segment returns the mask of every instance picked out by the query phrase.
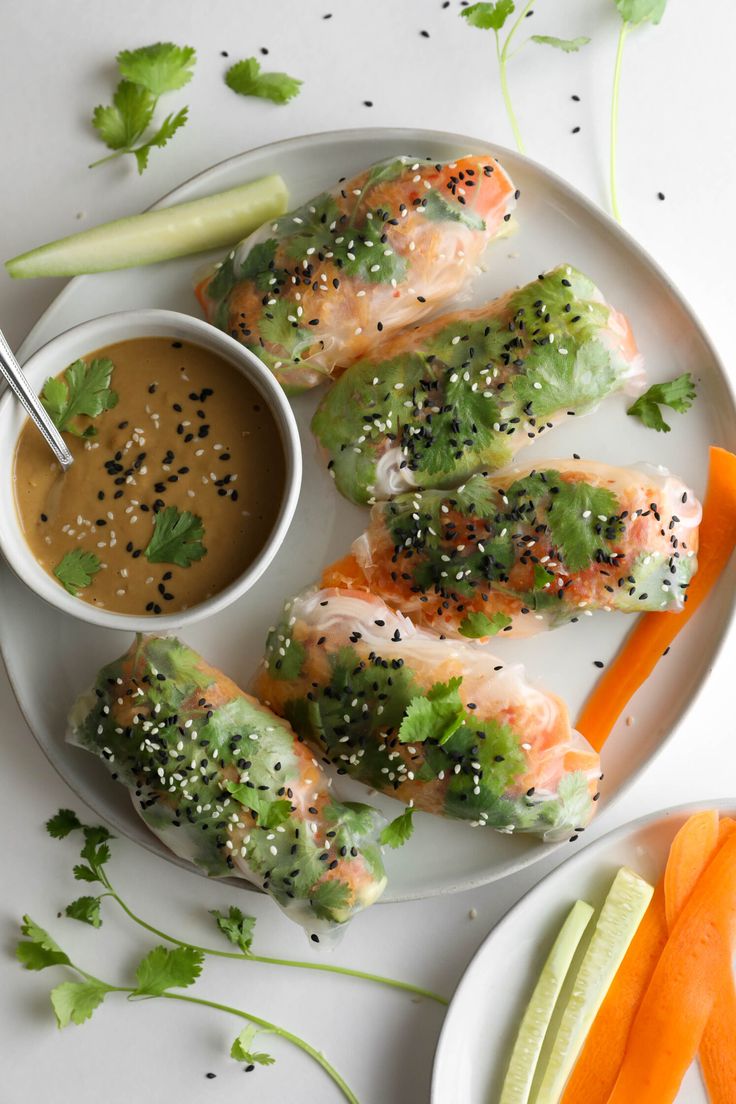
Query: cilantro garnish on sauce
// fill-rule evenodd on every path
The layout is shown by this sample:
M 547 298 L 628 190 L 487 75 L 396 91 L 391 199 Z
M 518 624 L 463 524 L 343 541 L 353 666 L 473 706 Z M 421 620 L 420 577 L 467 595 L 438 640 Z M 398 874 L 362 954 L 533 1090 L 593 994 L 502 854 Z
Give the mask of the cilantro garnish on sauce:
M 66 368 L 62 377 L 48 377 L 41 394 L 41 400 L 59 432 L 69 432 L 75 436 L 88 438 L 97 435 L 97 430 L 93 425 L 80 430 L 74 420 L 79 416 L 95 417 L 118 404 L 118 394 L 109 387 L 114 366 L 109 358 L 98 358 L 89 364 L 81 358 Z
M 80 590 L 90 585 L 92 578 L 100 569 L 101 563 L 98 557 L 93 553 L 76 549 L 65 554 L 61 561 L 54 570 L 54 574 L 71 595 L 76 596 Z
M 187 511 L 180 512 L 175 506 L 169 506 L 155 514 L 153 533 L 144 553 L 150 563 L 171 563 L 181 567 L 187 567 L 204 556 L 207 551 L 203 543 L 204 527 L 200 517 Z

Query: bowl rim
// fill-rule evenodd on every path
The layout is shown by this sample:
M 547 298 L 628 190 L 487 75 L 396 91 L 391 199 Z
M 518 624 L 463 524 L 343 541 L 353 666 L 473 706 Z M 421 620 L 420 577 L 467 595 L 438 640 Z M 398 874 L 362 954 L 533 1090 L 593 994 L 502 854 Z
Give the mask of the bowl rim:
M 280 433 L 286 469 L 280 509 L 269 534 L 257 556 L 237 578 L 221 591 L 189 608 L 168 615 L 126 614 L 96 607 L 67 593 L 38 562 L 25 538 L 17 510 L 14 487 L 15 455 L 18 439 L 28 417 L 9 389 L 0 397 L 0 452 L 6 471 L 0 483 L 0 550 L 11 569 L 33 592 L 54 607 L 86 623 L 112 629 L 136 632 L 171 632 L 220 612 L 248 591 L 266 571 L 288 532 L 298 502 L 302 477 L 302 458 L 300 436 L 291 406 L 273 374 L 257 356 L 226 333 L 203 320 L 181 312 L 157 308 L 142 308 L 103 314 L 64 330 L 36 350 L 22 365 L 31 385 L 38 390 L 46 377 L 60 372 L 59 364 L 69 365 L 77 357 L 86 357 L 107 344 L 147 337 L 170 337 L 201 345 L 220 356 L 256 387 L 274 417 Z

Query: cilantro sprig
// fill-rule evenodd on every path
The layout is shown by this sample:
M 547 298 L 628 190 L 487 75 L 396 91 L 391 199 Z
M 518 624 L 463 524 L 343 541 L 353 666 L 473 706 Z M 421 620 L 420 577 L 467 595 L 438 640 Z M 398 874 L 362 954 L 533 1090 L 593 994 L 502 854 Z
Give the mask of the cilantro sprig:
M 225 74 L 225 82 L 230 89 L 240 95 L 257 97 L 267 99 L 276 104 L 283 105 L 298 95 L 303 81 L 281 72 L 262 72 L 260 62 L 253 56 L 233 64 Z
M 250 1071 L 257 1065 L 268 1066 L 276 1059 L 253 1045 L 259 1032 L 277 1035 L 309 1055 L 333 1081 L 348 1102 L 359 1104 L 353 1092 L 322 1052 L 297 1035 L 248 1011 L 178 990 L 191 988 L 200 976 L 207 955 L 350 975 L 402 989 L 447 1005 L 446 999 L 410 984 L 347 968 L 319 962 L 301 962 L 256 955 L 251 949 L 256 920 L 232 905 L 227 914 L 214 910 L 212 914 L 221 933 L 239 949 L 235 952 L 196 946 L 163 932 L 136 915 L 115 890 L 107 873 L 112 835 L 105 827 L 84 825 L 73 810 L 61 809 L 45 825 L 50 836 L 59 840 L 81 832 L 83 840 L 80 857 L 83 861 L 74 867 L 75 879 L 100 884 L 103 890 L 98 897 L 83 897 L 67 906 L 66 915 L 98 928 L 102 925 L 102 900 L 114 900 L 134 923 L 172 946 L 156 945 L 141 958 L 134 971 L 134 985 L 116 985 L 98 978 L 72 960 L 50 933 L 25 914 L 20 929 L 21 937 L 14 954 L 24 968 L 33 972 L 59 966 L 72 972 L 78 980 L 65 980 L 53 988 L 49 996 L 58 1027 L 85 1023 L 111 994 L 122 994 L 135 1003 L 135 998 L 174 1000 L 219 1011 L 246 1021 L 246 1027 L 237 1035 L 230 1048 L 230 1056 Z M 327 880 L 320 885 L 325 899 L 342 891 L 341 883 Z M 335 907 L 335 901 L 324 901 L 327 912 Z
M 511 56 L 515 54 L 529 41 L 553 47 L 567 53 L 576 52 L 589 43 L 590 39 L 586 35 L 571 39 L 563 39 L 546 35 L 533 35 L 514 50 L 510 51 L 513 40 L 524 19 L 531 14 L 535 0 L 529 0 L 524 4 L 503 41 L 500 33 L 510 17 L 516 10 L 513 0 L 495 0 L 495 2 L 481 2 L 475 3 L 461 11 L 460 15 L 473 27 L 483 30 L 492 30 L 494 35 L 501 88 L 507 114 L 514 136 L 517 147 L 521 153 L 525 153 L 525 149 L 509 92 L 507 73 L 507 64 Z
M 48 378 L 41 393 L 41 401 L 59 431 L 83 438 L 90 438 L 97 435 L 97 428 L 91 424 L 81 430 L 75 421 L 80 415 L 94 418 L 117 405 L 119 395 L 110 387 L 114 364 L 109 358 L 97 358 L 88 363 L 80 358 L 67 367 L 61 376 Z
M 170 563 L 182 567 L 188 567 L 194 562 L 199 560 L 206 554 L 207 550 L 203 543 L 204 527 L 200 517 L 187 511 L 180 512 L 175 506 L 169 506 L 154 515 L 153 533 L 144 553 L 150 563 Z
M 164 94 L 181 89 L 191 80 L 196 59 L 196 51 L 190 46 L 181 47 L 171 43 L 158 43 L 133 50 L 121 51 L 116 58 L 121 78 L 110 105 L 98 105 L 93 112 L 92 124 L 101 140 L 114 152 L 92 163 L 91 168 L 129 153 L 135 158 L 139 174 L 143 173 L 148 165 L 150 152 L 155 148 L 163 148 L 187 121 L 189 108 L 184 107 L 168 116 L 153 130 L 154 118 L 159 99 Z
M 695 383 L 690 373 L 686 372 L 672 380 L 653 385 L 628 408 L 627 415 L 638 418 L 646 426 L 660 432 L 670 432 L 671 427 L 665 420 L 660 410 L 660 406 L 666 406 L 678 413 L 684 413 L 689 410 L 696 397 Z
M 75 549 L 66 553 L 54 570 L 54 574 L 62 584 L 69 594 L 76 597 L 80 591 L 91 584 L 93 576 L 101 569 L 101 562 L 96 554 Z
M 103 922 L 101 907 L 104 900 L 114 900 L 132 922 L 163 941 L 187 952 L 190 964 L 196 961 L 191 954 L 252 961 L 285 967 L 320 971 L 354 977 L 406 991 L 431 999 L 443 1005 L 448 1003 L 443 997 L 410 983 L 346 967 L 323 962 L 286 959 L 256 954 L 252 948 L 257 918 L 246 914 L 235 906 L 230 906 L 227 912 L 211 910 L 216 927 L 237 950 L 230 951 L 187 943 L 151 924 L 135 913 L 114 887 L 107 869 L 111 855 L 110 844 L 114 837 L 104 826 L 90 826 L 81 822 L 74 811 L 61 808 L 46 824 L 46 830 L 52 838 L 63 839 L 80 832 L 84 841 L 79 855 L 82 862 L 73 867 L 75 880 L 99 884 L 103 890 L 98 896 L 79 898 L 66 907 L 66 915 L 98 928 Z M 49 954 L 62 955 L 55 960 L 61 964 L 67 963 L 66 955 L 51 941 Z M 357 821 L 365 815 L 366 806 L 348 806 Z M 22 953 L 33 959 L 38 956 L 38 951 L 25 949 Z M 340 888 L 340 882 L 322 883 Z M 322 890 L 323 897 L 336 891 Z
M 630 30 L 648 22 L 654 25 L 659 23 L 665 11 L 667 0 L 614 0 L 617 9 L 622 21 L 619 33 L 614 72 L 611 106 L 610 137 L 610 193 L 612 213 L 618 222 L 622 221 L 618 200 L 617 185 L 617 160 L 619 96 L 624 46 Z

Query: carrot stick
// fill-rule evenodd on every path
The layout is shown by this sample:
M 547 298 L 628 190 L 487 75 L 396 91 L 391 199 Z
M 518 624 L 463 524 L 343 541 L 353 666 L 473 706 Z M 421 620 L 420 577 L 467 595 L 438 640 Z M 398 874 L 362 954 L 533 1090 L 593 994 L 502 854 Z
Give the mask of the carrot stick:
M 731 834 L 700 877 L 676 922 L 657 964 L 632 1026 L 622 1065 L 608 1104 L 628 1104 L 632 1101 L 645 1101 L 649 1104 L 672 1104 L 677 1094 L 682 1078 L 696 1054 L 704 1031 L 720 993 L 724 975 L 730 970 L 733 945 L 736 934 L 736 834 Z
M 619 653 L 592 691 L 577 722 L 577 728 L 588 740 L 595 750 L 600 751 L 624 708 L 651 673 L 662 655 L 707 597 L 727 564 L 736 542 L 736 455 L 720 448 L 711 446 L 708 483 L 700 531 L 700 546 L 698 554 L 698 569 L 688 589 L 686 606 L 681 613 L 655 612 L 644 614 L 632 630 Z
M 707 1090 L 710 1104 L 733 1104 L 736 1099 L 736 989 L 732 973 L 727 972 L 722 982 L 722 986 L 702 1038 L 699 1052 L 701 1067 Z
M 699 1055 L 710 1104 L 733 1104 L 736 1099 L 736 989 L 732 973 L 729 969 L 724 975 L 716 1002 L 701 1039 Z M 736 829 L 736 821 L 725 818 L 714 833 L 714 825 L 717 821 L 717 813 L 712 811 L 693 816 L 676 836 L 670 851 L 665 877 L 666 912 L 670 929 L 693 888 L 698 876 L 696 850 L 700 843 L 703 866 L 707 862 L 714 849 L 722 845 Z M 683 868 L 677 872 L 672 869 L 678 864 Z
M 693 890 L 698 879 L 718 846 L 719 834 L 719 817 L 716 809 L 695 814 L 689 818 L 675 836 L 670 848 L 664 877 L 665 909 L 668 928 L 672 930 L 677 918 Z

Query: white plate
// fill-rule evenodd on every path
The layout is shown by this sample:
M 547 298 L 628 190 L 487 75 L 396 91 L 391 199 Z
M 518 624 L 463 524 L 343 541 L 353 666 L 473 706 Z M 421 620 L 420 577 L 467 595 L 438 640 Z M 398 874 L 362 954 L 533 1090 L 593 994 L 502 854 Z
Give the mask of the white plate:
M 516 235 L 491 247 L 487 272 L 476 281 L 470 301 L 481 302 L 566 260 L 589 274 L 616 305 L 630 316 L 653 381 L 691 370 L 699 379 L 699 399 L 687 417 L 673 415 L 673 432 L 658 435 L 625 415 L 625 398 L 613 397 L 594 415 L 556 430 L 553 443 L 535 441 L 523 459 L 579 454 L 621 465 L 646 460 L 667 464 L 702 494 L 710 442 L 736 449 L 736 416 L 725 374 L 704 332 L 675 289 L 628 235 L 563 181 L 519 155 L 461 135 L 406 129 L 371 129 L 309 136 L 262 147 L 219 164 L 168 195 L 162 204 L 192 199 L 275 171 L 283 174 L 295 204 L 380 158 L 402 154 L 444 159 L 466 152 L 496 152 L 521 189 Z M 119 831 L 176 862 L 139 822 L 122 787 L 110 780 L 103 765 L 81 751 L 64 745 L 64 718 L 75 693 L 91 681 L 99 665 L 124 651 L 129 642 L 125 634 L 88 627 L 54 611 L 34 596 L 0 564 L 0 644 L 19 703 L 38 742 L 73 790 Z M 187 641 L 245 686 L 261 655 L 267 629 L 277 615 L 283 600 L 314 580 L 325 564 L 342 555 L 367 520 L 364 511 L 339 498 L 318 460 L 308 426 L 318 396 L 312 394 L 293 401 L 305 451 L 302 497 L 289 536 L 259 586 L 229 610 L 185 632 Z M 734 598 L 724 579 L 715 598 L 703 609 L 635 700 L 632 727 L 621 724 L 606 749 L 601 811 L 640 772 L 671 732 L 702 683 L 727 626 Z M 551 848 L 531 839 L 480 831 L 420 814 L 412 844 L 386 856 L 391 881 L 385 900 L 406 899 L 471 888 L 513 872 L 548 854 Z M 190 287 L 198 260 L 181 259 L 152 267 L 74 278 L 37 323 L 21 348 L 21 360 L 61 331 L 81 321 L 114 310 L 147 306 L 199 312 Z M 508 658 L 523 657 L 531 674 L 568 700 L 573 717 L 597 678 L 593 659 L 610 660 L 633 622 L 623 614 L 600 615 L 528 641 L 500 641 L 494 646 Z M 395 815 L 397 803 L 380 797 L 376 802 Z M 350 782 L 350 793 L 365 796 L 364 788 Z
M 431 1104 L 487 1104 L 498 1101 L 509 1057 L 520 1019 L 558 929 L 575 900 L 582 898 L 599 908 L 619 866 L 627 865 L 653 884 L 662 876 L 672 838 L 692 812 L 719 804 L 707 801 L 653 814 L 610 832 L 564 862 L 524 896 L 492 931 L 472 960 L 455 993 L 437 1047 L 433 1072 Z M 707 1104 L 707 1097 L 695 1063 L 686 1073 L 676 1104 Z M 734 816 L 734 809 L 720 808 L 723 816 Z

